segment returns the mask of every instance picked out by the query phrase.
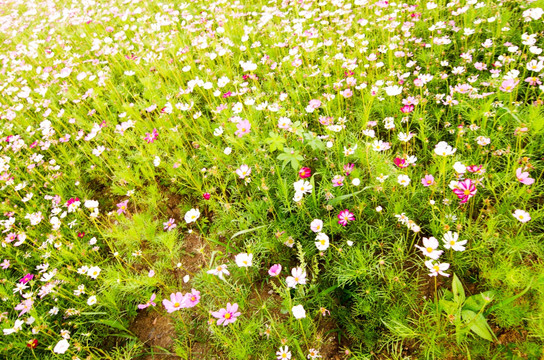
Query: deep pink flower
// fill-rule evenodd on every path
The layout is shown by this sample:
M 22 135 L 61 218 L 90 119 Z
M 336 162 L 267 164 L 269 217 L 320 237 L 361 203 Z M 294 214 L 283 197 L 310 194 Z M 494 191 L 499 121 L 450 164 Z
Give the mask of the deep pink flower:
M 152 132 L 153 133 L 146 133 L 146 137 L 143 139 L 148 143 L 153 143 L 158 137 L 158 132 L 156 128 L 154 128 Z
M 139 310 L 140 309 L 144 309 L 150 306 L 156 306 L 156 303 L 154 303 L 154 299 L 156 298 L 156 294 L 154 292 L 151 296 L 149 301 L 145 304 L 140 304 L 137 306 Z
M 403 113 L 410 113 L 414 110 L 414 106 L 412 105 L 403 105 L 405 106 L 401 107 L 400 111 Z
M 20 283 L 25 284 L 27 283 L 34 278 L 34 275 L 29 273 L 24 276 L 24 277 L 19 280 Z
M 212 312 L 212 316 L 218 319 L 217 324 L 225 326 L 236 321 L 236 318 L 242 314 L 239 312 L 237 312 L 238 308 L 238 304 L 237 303 L 233 304 L 227 303 L 227 305 L 226 309 L 222 308 L 218 311 L 216 312 Z
M 481 165 L 471 165 L 467 167 L 467 171 L 471 173 L 478 173 L 481 169 L 482 171 L 483 166 Z
M 205 200 L 209 200 L 211 196 L 211 194 L 209 193 L 205 193 L 202 195 Z
M 459 181 L 453 191 L 458 197 L 461 201 L 461 203 L 466 203 L 470 198 L 476 194 L 477 190 L 474 182 L 470 179 L 466 179 L 462 181 Z
M 193 289 L 192 288 L 191 293 L 187 293 L 185 296 L 185 301 L 186 307 L 193 307 L 197 305 L 199 303 L 200 299 L 200 291 Z
M 353 212 L 352 214 L 348 209 L 344 209 L 346 210 L 341 211 L 337 216 L 339 220 L 338 223 L 343 226 L 346 226 L 349 220 L 350 221 L 354 221 L 355 219 Z
M 400 158 L 396 157 L 394 160 L 395 165 L 396 165 L 401 168 L 405 168 L 409 165 L 404 158 Z
M 128 200 L 126 200 L 122 202 L 117 204 L 116 206 L 118 207 L 117 214 L 119 215 L 126 212 L 127 208 Z
M 270 276 L 274 277 L 279 275 L 282 269 L 282 267 L 280 264 L 276 264 L 271 266 L 268 272 Z
M 186 302 L 186 297 L 180 292 L 176 292 L 178 293 L 172 293 L 170 296 L 170 301 L 166 299 L 162 300 L 163 305 L 169 314 L 173 312 L 181 309 L 187 307 Z
M 516 176 L 517 178 L 522 184 L 529 185 L 533 184 L 535 181 L 535 179 L 529 177 L 529 172 L 523 172 L 523 170 L 522 168 L 518 168 L 516 171 Z
M 433 176 L 429 174 L 427 175 L 425 175 L 425 177 L 421 179 L 422 184 L 426 187 L 430 186 L 435 184 L 435 180 Z
M 302 167 L 299 171 L 298 173 L 300 178 L 303 179 L 307 178 L 311 176 L 311 169 L 307 167 Z
M 250 122 L 247 120 L 242 120 L 236 124 L 237 130 L 235 133 L 238 137 L 242 137 L 250 132 L 251 126 Z
M 343 166 L 343 170 L 344 170 L 346 176 L 349 176 L 353 170 L 355 165 L 356 164 L 351 163 L 347 163 L 349 164 Z

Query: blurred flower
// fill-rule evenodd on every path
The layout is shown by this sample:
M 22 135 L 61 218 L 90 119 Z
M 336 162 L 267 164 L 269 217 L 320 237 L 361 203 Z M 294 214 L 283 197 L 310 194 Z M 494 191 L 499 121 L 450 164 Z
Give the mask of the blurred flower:
M 275 277 L 279 275 L 282 269 L 282 266 L 279 264 L 273 264 L 268 271 L 269 275 L 273 277 Z
M 305 310 L 302 305 L 297 305 L 292 307 L 292 311 L 293 315 L 296 319 L 301 319 L 306 317 L 306 313 Z
M 521 222 L 524 223 L 525 223 L 531 220 L 530 214 L 527 212 L 523 210 L 518 209 L 514 211 L 514 212 L 512 215 Z

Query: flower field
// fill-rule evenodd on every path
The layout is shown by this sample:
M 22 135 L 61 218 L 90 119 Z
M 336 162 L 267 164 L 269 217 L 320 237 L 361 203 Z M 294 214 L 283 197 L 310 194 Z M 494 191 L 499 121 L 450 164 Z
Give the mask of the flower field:
M 130 0 L 33 1 L 7 0 L 0 2 L 0 327 L 0 357 L 7 359 L 335 359 L 544 359 L 544 0 L 270 0 L 196 0 L 183 3 Z

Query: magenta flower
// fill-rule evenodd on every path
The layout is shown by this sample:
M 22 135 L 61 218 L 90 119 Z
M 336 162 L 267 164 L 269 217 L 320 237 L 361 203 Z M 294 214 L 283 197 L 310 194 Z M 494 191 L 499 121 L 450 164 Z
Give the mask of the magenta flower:
M 435 180 L 433 176 L 429 174 L 427 175 L 425 175 L 425 177 L 421 179 L 423 186 L 427 187 L 435 184 Z
M 192 288 L 191 293 L 187 293 L 185 296 L 185 299 L 186 307 L 193 307 L 197 305 L 199 303 L 200 299 L 200 291 L 193 289 Z
M 343 168 L 344 171 L 346 176 L 349 176 L 353 170 L 355 165 L 356 164 L 350 163 L 347 164 L 343 166 Z
M 476 194 L 477 190 L 474 182 L 470 179 L 466 179 L 458 182 L 456 188 L 452 190 L 458 197 L 461 201 L 461 203 L 466 203 L 470 198 Z
M 126 212 L 127 208 L 128 200 L 125 201 L 120 203 L 119 202 L 116 206 L 118 207 L 117 214 L 119 215 Z
M 279 275 L 282 269 L 282 266 L 279 264 L 275 264 L 271 266 L 268 272 L 270 276 L 275 277 Z
M 209 200 L 211 196 L 211 194 L 209 193 L 205 193 L 202 195 L 205 200 Z
M 226 309 L 223 308 L 216 312 L 212 312 L 211 315 L 216 318 L 218 319 L 217 324 L 225 326 L 236 321 L 236 318 L 242 314 L 239 312 L 237 312 L 238 308 L 238 304 L 237 303 L 233 304 L 227 303 L 227 305 Z
M 180 292 L 176 292 L 178 293 L 172 293 L 170 296 L 170 301 L 166 299 L 163 300 L 163 305 L 169 314 L 173 312 L 181 309 L 187 307 L 186 302 L 186 297 Z
M 25 284 L 27 283 L 34 278 L 34 275 L 29 273 L 24 276 L 24 277 L 19 280 L 20 283 Z
M 299 171 L 298 173 L 300 178 L 303 179 L 307 178 L 311 176 L 311 169 L 307 167 L 302 167 Z
M 337 216 L 339 220 L 338 223 L 343 226 L 346 226 L 348 223 L 348 221 L 354 221 L 355 219 L 354 214 L 352 213 L 347 209 L 346 209 L 342 211 Z
M 237 130 L 235 133 L 238 137 L 242 137 L 250 132 L 251 126 L 250 122 L 247 120 L 242 120 L 236 124 Z
M 154 299 L 156 298 L 156 294 L 154 292 L 151 296 L 149 301 L 146 301 L 148 302 L 144 304 L 140 304 L 136 307 L 139 309 L 144 309 L 150 306 L 156 306 L 156 303 L 154 303 Z
M 518 168 L 516 171 L 516 176 L 517 178 L 522 184 L 529 185 L 533 184 L 535 181 L 535 179 L 529 177 L 529 172 L 523 172 L 523 170 L 522 168 Z
M 483 166 L 481 165 L 471 165 L 467 167 L 467 171 L 471 173 L 478 173 L 482 170 Z
M 398 157 L 394 159 L 395 166 L 396 165 L 400 168 L 405 168 L 409 165 L 404 158 L 398 158 Z
M 146 137 L 143 139 L 148 143 L 153 143 L 158 137 L 158 132 L 156 128 L 154 128 L 152 132 L 153 133 L 146 133 Z
M 400 111 L 403 113 L 410 113 L 414 110 L 414 106 L 412 105 L 403 105 L 405 106 L 401 107 Z

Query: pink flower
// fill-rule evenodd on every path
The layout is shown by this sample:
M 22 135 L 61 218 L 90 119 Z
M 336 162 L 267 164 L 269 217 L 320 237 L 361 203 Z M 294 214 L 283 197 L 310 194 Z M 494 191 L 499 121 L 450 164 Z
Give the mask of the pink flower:
M 166 231 L 170 231 L 177 227 L 177 225 L 175 223 L 175 219 L 171 218 L 168 221 L 163 223 L 164 229 Z
M 242 120 L 236 124 L 237 130 L 234 134 L 241 138 L 242 137 L 250 132 L 251 126 L 250 122 L 247 120 Z
M 309 107 L 313 108 L 314 109 L 318 109 L 321 105 L 322 104 L 320 100 L 315 99 L 311 99 L 309 103 Z
M 335 175 L 332 180 L 332 183 L 333 187 L 338 187 L 343 186 L 343 182 L 345 178 L 343 176 L 339 175 Z
M 170 296 L 170 302 L 166 299 L 163 300 L 163 305 L 169 314 L 173 312 L 181 309 L 187 307 L 186 303 L 186 299 L 184 295 L 180 292 L 176 292 L 178 293 L 172 293 Z
M 301 179 L 303 179 L 307 178 L 311 176 L 311 169 L 307 167 L 303 167 L 299 170 L 298 174 Z
M 158 132 L 156 128 L 154 128 L 152 132 L 153 133 L 146 133 L 146 137 L 143 139 L 148 143 L 153 143 L 158 137 Z
M 535 179 L 529 177 L 529 172 L 523 172 L 523 170 L 522 168 L 518 168 L 516 171 L 516 176 L 517 178 L 522 184 L 529 185 L 533 184 L 535 181 Z
M 236 170 L 236 174 L 241 178 L 239 179 L 243 179 L 251 174 L 251 169 L 248 165 L 242 164 L 239 169 Z
M 356 164 L 350 163 L 347 164 L 343 166 L 343 168 L 344 171 L 346 176 L 349 176 L 353 170 L 355 165 Z
M 156 297 L 156 295 L 157 294 L 153 293 L 150 298 L 150 299 L 147 303 L 143 304 L 140 304 L 136 307 L 139 309 L 144 309 L 150 306 L 156 306 L 156 303 L 153 302 Z
M 8 269 L 10 265 L 10 261 L 6 259 L 5 258 L 1 264 L 0 262 L 0 268 L 1 266 L 3 270 Z
M 199 303 L 200 299 L 200 291 L 193 289 L 192 288 L 191 293 L 187 293 L 185 296 L 185 299 L 186 307 L 193 307 L 197 305 Z
M 410 113 L 414 110 L 414 106 L 412 105 L 403 105 L 405 106 L 401 107 L 400 111 L 403 113 Z
M 435 184 L 435 180 L 433 176 L 429 174 L 427 175 L 425 175 L 425 177 L 421 179 L 423 186 L 427 187 Z
M 355 219 L 354 214 L 352 213 L 347 209 L 346 209 L 342 211 L 337 216 L 339 220 L 338 223 L 343 226 L 346 226 L 349 220 L 350 221 L 354 221 Z
M 519 82 L 519 80 L 509 79 L 503 81 L 499 89 L 504 92 L 512 92 Z
M 474 182 L 470 179 L 466 179 L 458 182 L 455 189 L 453 189 L 453 191 L 458 197 L 461 201 L 461 203 L 466 203 L 470 198 L 476 194 L 477 190 Z
M 116 206 L 118 207 L 117 214 L 119 215 L 126 212 L 127 208 L 128 200 L 125 201 L 120 203 L 119 202 Z
M 238 304 L 237 303 L 233 304 L 227 303 L 227 305 L 226 309 L 222 308 L 218 311 L 214 312 L 211 313 L 212 316 L 218 319 L 217 324 L 225 326 L 236 321 L 236 318 L 242 314 L 239 312 L 237 312 L 238 308 Z
M 209 193 L 205 193 L 202 195 L 205 200 L 209 200 L 211 196 L 211 194 Z
M 282 267 L 280 264 L 276 264 L 271 266 L 268 272 L 270 276 L 274 277 L 279 275 L 282 269 Z
M 33 303 L 33 300 L 31 299 L 26 299 L 16 306 L 15 307 L 14 309 L 18 311 L 21 310 L 21 311 L 18 316 L 19 317 L 28 312 L 29 312 L 32 307 Z

